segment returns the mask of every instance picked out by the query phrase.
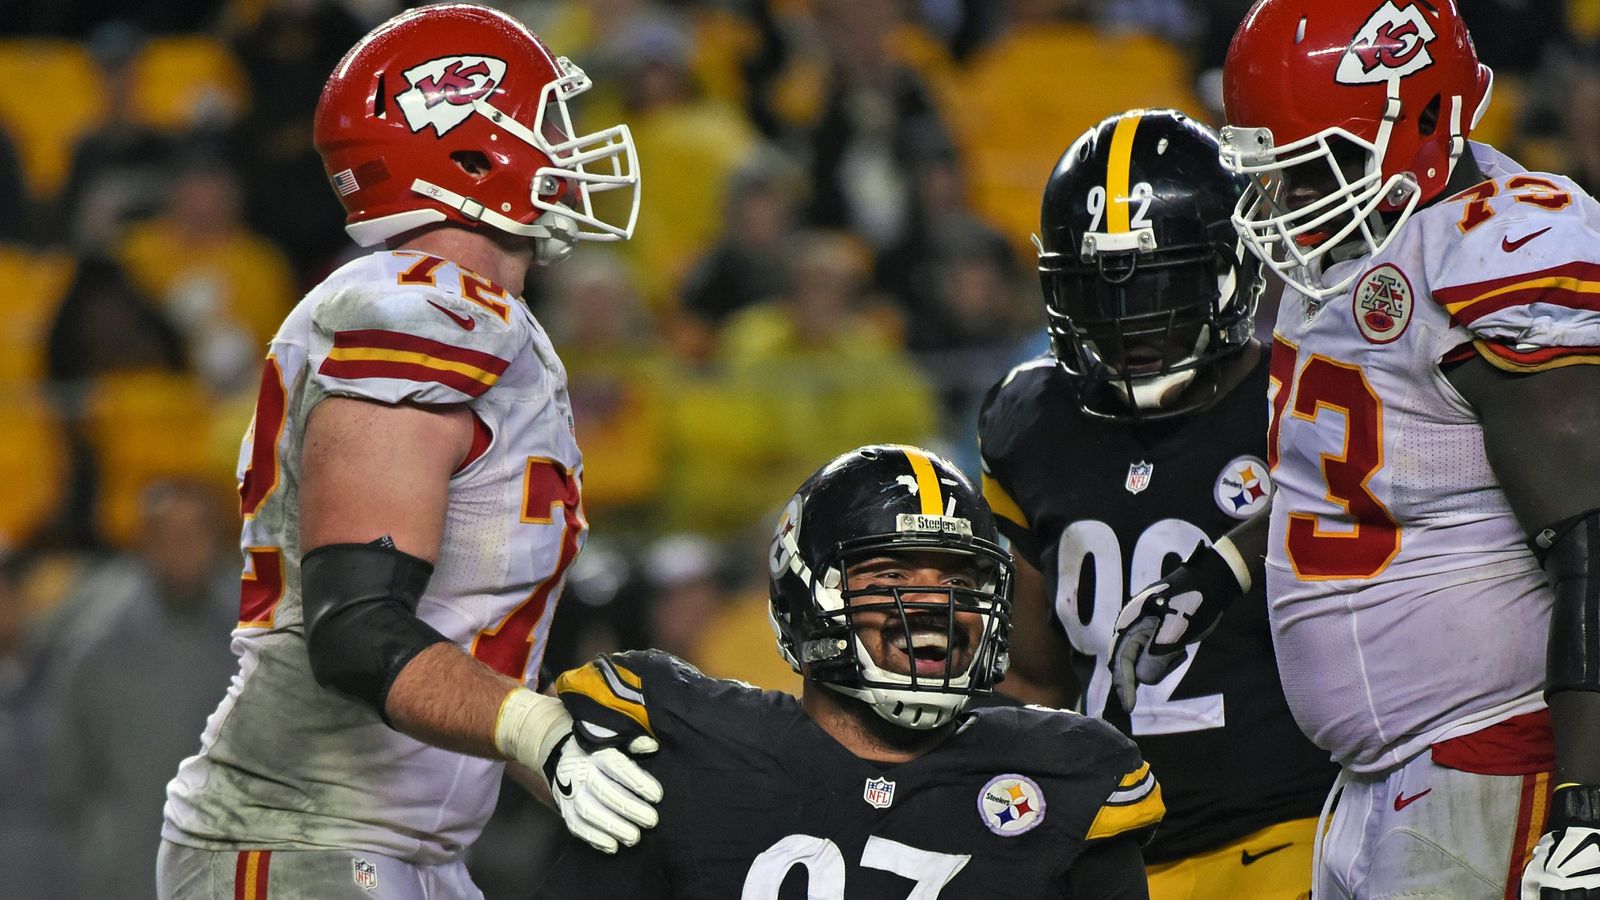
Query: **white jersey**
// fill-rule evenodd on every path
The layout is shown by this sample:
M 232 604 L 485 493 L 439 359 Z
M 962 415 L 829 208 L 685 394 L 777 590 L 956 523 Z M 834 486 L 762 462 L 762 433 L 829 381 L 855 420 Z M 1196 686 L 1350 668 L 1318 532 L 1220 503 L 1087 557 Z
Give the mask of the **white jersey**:
M 298 491 L 301 443 L 308 414 L 330 395 L 424 405 L 465 405 L 476 418 L 472 453 L 451 478 L 441 548 L 417 615 L 496 671 L 524 680 L 537 670 L 565 573 L 582 545 L 586 528 L 580 506 L 581 457 L 573 435 L 565 372 L 544 332 L 516 297 L 448 261 L 416 253 L 378 252 L 342 267 L 299 302 L 272 341 L 254 421 L 242 447 L 239 468 L 244 525 L 241 618 L 232 640 L 240 665 L 227 694 L 206 725 L 199 754 L 184 761 L 168 789 L 164 837 L 200 848 L 367 849 L 426 866 L 456 860 L 479 833 L 494 806 L 503 764 L 435 748 L 390 729 L 368 705 L 315 684 L 305 644 L 299 573 Z
M 1285 291 L 1274 335 L 1269 443 L 1275 483 L 1267 568 L 1270 619 L 1287 700 L 1302 729 L 1341 764 L 1370 774 L 1398 766 L 1435 743 L 1541 707 L 1552 593 L 1488 462 L 1479 418 L 1441 372 L 1441 361 L 1476 352 L 1503 369 L 1530 371 L 1594 358 L 1600 343 L 1600 205 L 1564 176 L 1528 173 L 1484 144 L 1471 147 L 1490 181 L 1415 213 L 1381 253 L 1331 268 L 1330 280 L 1360 271 L 1350 288 L 1318 305 L 1292 288 Z

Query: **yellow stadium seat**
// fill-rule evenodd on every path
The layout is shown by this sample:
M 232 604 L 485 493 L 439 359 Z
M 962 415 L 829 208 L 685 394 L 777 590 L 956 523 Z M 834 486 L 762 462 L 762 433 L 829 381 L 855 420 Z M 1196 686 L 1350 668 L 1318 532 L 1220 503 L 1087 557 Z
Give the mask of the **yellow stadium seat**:
M 210 121 L 233 121 L 246 111 L 250 101 L 247 79 L 237 59 L 226 46 L 210 38 L 196 34 L 155 38 L 145 45 L 133 65 L 133 115 L 136 121 L 161 129 L 183 129 Z
M 44 377 L 46 340 L 61 300 L 73 277 L 74 263 L 68 255 L 60 253 L 36 253 L 12 246 L 0 245 L 0 284 L 7 286 L 6 315 L 0 318 L 0 386 L 38 383 Z
M 100 73 L 83 46 L 69 41 L 44 39 L 0 39 L 0 84 L 7 86 L 0 93 L 0 124 L 16 143 L 26 182 L 33 195 L 40 199 L 52 197 L 65 181 L 77 141 L 103 119 L 106 104 Z
M 180 476 L 221 485 L 232 484 L 233 473 L 218 462 L 212 443 L 213 398 L 192 376 L 147 372 L 102 377 L 92 386 L 85 409 L 85 431 L 97 456 L 100 487 L 98 515 L 103 535 L 116 544 L 125 546 L 136 536 L 140 492 L 152 481 L 164 477 Z
M 1191 91 L 1187 62 L 1176 48 L 1153 36 L 1105 34 L 1087 26 L 1065 24 L 1018 30 L 975 57 L 965 78 L 958 85 L 952 119 L 969 173 L 969 192 L 978 211 L 1007 235 L 1022 254 L 1032 257 L 1028 236 L 1038 228 L 1039 196 L 1054 163 L 1075 139 L 1106 116 L 1139 107 L 1173 107 L 1199 116 L 1201 107 Z
M 724 225 L 724 195 L 729 176 L 755 147 L 756 135 L 742 114 L 735 108 L 708 99 L 656 110 L 633 119 L 631 126 L 640 159 L 657 171 L 673 173 L 651 183 L 649 202 L 641 205 L 636 233 L 624 250 L 634 262 L 640 288 L 653 310 L 670 309 L 688 269 L 711 245 Z
M 0 481 L 5 487 L 0 493 L 0 545 L 15 544 L 23 540 L 54 512 L 64 493 L 67 455 L 60 424 L 34 386 L 15 384 L 0 387 Z
M 1570 28 L 1575 35 L 1587 40 L 1600 39 L 1600 0 L 1567 0 L 1567 21 Z
M 746 59 L 758 50 L 760 39 L 755 27 L 748 19 L 728 10 L 707 8 L 695 11 L 693 20 L 694 42 L 692 69 L 699 85 L 706 95 L 736 106 L 742 106 L 746 100 L 748 87 L 743 70 Z

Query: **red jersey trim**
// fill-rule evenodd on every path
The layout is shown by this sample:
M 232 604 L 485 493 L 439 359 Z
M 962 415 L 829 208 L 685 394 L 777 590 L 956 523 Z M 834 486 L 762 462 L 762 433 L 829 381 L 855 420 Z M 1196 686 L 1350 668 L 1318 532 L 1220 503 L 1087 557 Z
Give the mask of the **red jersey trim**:
M 1544 347 L 1529 351 L 1519 351 L 1498 342 L 1480 340 L 1473 343 L 1473 347 L 1491 364 L 1503 370 L 1517 372 L 1534 372 L 1574 365 L 1600 365 L 1600 347 Z
M 245 851 L 237 854 L 234 890 L 234 900 L 268 900 L 268 878 L 272 851 Z
M 1600 265 L 1584 262 L 1574 262 L 1542 270 L 1457 286 L 1434 289 L 1433 297 L 1449 314 L 1453 323 L 1465 326 L 1487 315 L 1512 307 L 1540 303 L 1585 310 L 1600 310 Z
M 1547 709 L 1513 717 L 1472 733 L 1433 744 L 1431 750 L 1433 762 L 1444 767 L 1475 774 L 1492 775 L 1530 775 L 1553 771 L 1555 764 L 1555 748 L 1550 714 Z

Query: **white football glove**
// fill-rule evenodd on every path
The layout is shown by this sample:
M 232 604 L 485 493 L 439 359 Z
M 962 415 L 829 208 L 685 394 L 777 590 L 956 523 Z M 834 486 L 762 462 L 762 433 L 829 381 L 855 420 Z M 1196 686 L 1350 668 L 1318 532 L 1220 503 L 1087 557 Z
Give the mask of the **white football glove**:
M 1523 873 L 1520 889 L 1520 900 L 1600 900 L 1600 787 L 1571 784 L 1558 787 L 1552 800 L 1549 830 L 1540 839 Z
M 632 846 L 640 840 L 642 828 L 654 827 L 659 818 L 653 805 L 664 795 L 659 782 L 627 755 L 654 753 L 659 747 L 653 738 L 644 735 L 627 743 L 628 754 L 613 746 L 590 753 L 574 735 L 574 723 L 560 700 L 520 688 L 510 693 L 503 703 L 497 724 L 495 742 L 501 752 L 543 775 L 568 831 L 604 853 L 615 853 L 620 846 Z
M 1225 607 L 1250 588 L 1250 576 L 1239 554 L 1225 536 L 1212 546 L 1201 544 L 1182 565 L 1162 580 L 1140 591 L 1123 607 L 1115 625 L 1116 637 L 1108 664 L 1112 674 L 1112 684 L 1122 708 L 1129 713 L 1134 709 L 1138 684 L 1157 684 L 1188 657 L 1187 645 L 1200 641 L 1214 629 Z

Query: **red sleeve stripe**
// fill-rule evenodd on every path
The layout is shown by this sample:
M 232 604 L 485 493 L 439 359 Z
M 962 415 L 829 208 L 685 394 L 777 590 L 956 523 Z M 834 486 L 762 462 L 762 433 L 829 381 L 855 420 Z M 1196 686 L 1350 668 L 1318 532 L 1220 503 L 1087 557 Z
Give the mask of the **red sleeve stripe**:
M 361 360 L 339 360 L 330 355 L 319 368 L 319 373 L 334 378 L 346 380 L 375 379 L 392 379 L 416 382 L 430 382 L 442 384 L 475 399 L 495 384 L 499 377 L 484 373 L 477 377 L 469 374 L 415 362 L 371 359 Z
M 1484 281 L 1434 289 L 1433 296 L 1440 304 L 1449 305 L 1478 298 L 1484 295 L 1527 281 L 1549 278 L 1564 277 L 1580 281 L 1600 281 L 1600 264 L 1585 262 L 1572 262 L 1542 270 L 1517 274 Z
M 1600 347 L 1545 347 L 1530 351 L 1519 351 L 1499 343 L 1488 341 L 1473 342 L 1487 361 L 1499 368 L 1512 371 L 1539 371 L 1573 365 L 1591 365 L 1600 364 Z
M 1575 262 L 1543 270 L 1464 285 L 1435 289 L 1432 297 L 1449 313 L 1456 324 L 1465 325 L 1488 314 L 1515 306 L 1538 302 L 1580 309 L 1600 309 L 1600 265 L 1583 262 Z
M 1444 305 L 1454 324 L 1466 326 L 1484 317 L 1506 309 L 1538 303 L 1589 311 L 1600 311 L 1600 281 L 1585 282 L 1567 278 L 1549 278 L 1525 281 L 1472 299 Z
M 508 365 L 507 361 L 492 355 L 407 334 L 378 330 L 336 332 L 334 346 L 318 369 L 319 373 L 330 377 L 351 380 L 367 378 L 379 378 L 439 383 L 474 398 L 480 396 L 496 383 Z
M 398 351 L 423 355 L 436 360 L 458 363 L 497 375 L 502 374 L 510 363 L 494 355 L 400 332 L 374 329 L 335 332 L 334 350 L 355 349 L 368 349 Z

